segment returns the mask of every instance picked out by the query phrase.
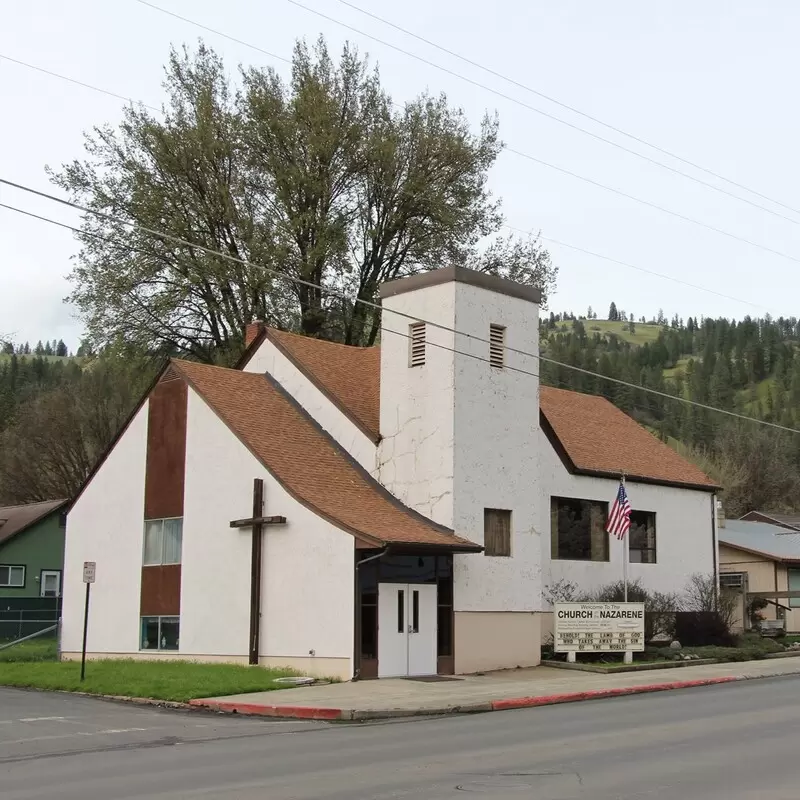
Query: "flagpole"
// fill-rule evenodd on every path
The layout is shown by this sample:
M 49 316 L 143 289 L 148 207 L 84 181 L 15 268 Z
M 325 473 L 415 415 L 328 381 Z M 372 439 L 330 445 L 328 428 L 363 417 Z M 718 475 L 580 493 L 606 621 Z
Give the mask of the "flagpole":
M 623 573 L 624 595 L 624 602 L 628 603 L 628 554 L 629 548 L 627 538 L 630 534 L 629 530 L 626 535 L 621 538 L 623 549 Z M 621 485 L 625 487 L 625 477 L 623 474 L 620 479 Z

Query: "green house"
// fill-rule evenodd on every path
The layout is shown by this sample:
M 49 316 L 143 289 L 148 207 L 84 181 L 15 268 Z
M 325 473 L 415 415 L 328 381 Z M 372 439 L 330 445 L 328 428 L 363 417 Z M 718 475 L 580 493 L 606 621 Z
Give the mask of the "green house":
M 60 597 L 62 588 L 62 578 L 65 536 L 65 511 L 68 500 L 54 500 L 22 505 L 0 507 L 0 597 Z

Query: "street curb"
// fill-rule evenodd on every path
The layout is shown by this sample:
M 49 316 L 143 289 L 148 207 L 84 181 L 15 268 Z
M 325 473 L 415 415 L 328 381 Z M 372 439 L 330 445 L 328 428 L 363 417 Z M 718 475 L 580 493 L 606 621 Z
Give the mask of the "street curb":
M 349 709 L 322 707 L 266 705 L 228 701 L 208 701 L 197 699 L 189 701 L 190 706 L 224 713 L 281 718 L 334 721 L 365 721 L 385 719 L 479 713 L 527 708 L 575 702 L 714 685 L 752 679 L 759 676 L 724 676 L 714 678 L 690 680 L 648 685 L 528 697 L 510 698 L 484 702 L 432 708 L 394 709 Z

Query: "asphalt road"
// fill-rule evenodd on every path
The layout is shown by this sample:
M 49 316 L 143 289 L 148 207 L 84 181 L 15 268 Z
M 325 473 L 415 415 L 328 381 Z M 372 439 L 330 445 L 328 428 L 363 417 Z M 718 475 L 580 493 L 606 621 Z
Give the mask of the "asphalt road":
M 5 800 L 40 798 L 113 800 L 117 798 L 217 798 L 290 800 L 453 800 L 472 796 L 545 800 L 795 800 L 799 799 L 800 677 L 792 677 L 484 715 L 356 725 L 268 721 L 130 707 L 92 699 L 0 689 L 0 796 Z

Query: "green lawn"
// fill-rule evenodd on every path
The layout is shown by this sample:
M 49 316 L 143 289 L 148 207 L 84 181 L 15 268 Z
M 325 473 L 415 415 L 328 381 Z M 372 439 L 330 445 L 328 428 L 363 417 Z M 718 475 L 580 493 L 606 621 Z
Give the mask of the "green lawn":
M 5 662 L 27 662 L 56 661 L 58 656 L 57 642 L 55 638 L 42 638 L 26 641 L 0 651 L 0 665 Z
M 93 660 L 86 663 L 86 680 L 80 683 L 80 662 L 7 662 L 0 662 L 0 685 L 48 690 L 78 691 L 99 694 L 139 697 L 184 702 L 190 699 L 287 688 L 275 683 L 276 678 L 296 674 L 289 670 L 280 670 L 225 664 L 209 664 L 175 661 Z

